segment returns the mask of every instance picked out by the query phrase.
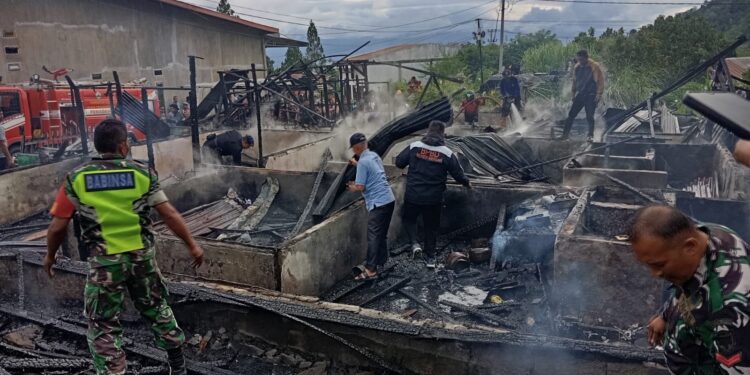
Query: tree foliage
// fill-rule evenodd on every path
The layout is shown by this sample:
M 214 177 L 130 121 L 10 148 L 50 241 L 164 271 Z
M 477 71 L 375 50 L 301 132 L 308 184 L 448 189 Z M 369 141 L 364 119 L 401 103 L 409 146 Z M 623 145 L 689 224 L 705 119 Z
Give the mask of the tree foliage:
M 270 56 L 266 55 L 266 62 L 265 66 L 266 70 L 266 75 L 269 75 L 273 73 L 274 71 L 274 66 L 275 62 Z
M 696 9 L 688 11 L 688 14 L 700 16 L 712 25 L 719 31 L 724 33 L 729 39 L 733 40 L 743 34 L 750 37 L 750 1 L 711 1 Z
M 525 52 L 530 49 L 552 42 L 556 42 L 558 40 L 555 34 L 548 30 L 541 30 L 531 34 L 518 34 L 508 43 L 504 47 L 503 65 L 506 66 L 510 65 L 521 64 Z
M 231 7 L 228 0 L 220 0 L 215 11 L 232 16 L 236 15 L 235 14 L 235 13 Z
M 499 73 L 499 46 L 495 44 L 486 44 L 482 45 L 481 62 L 478 44 L 471 43 L 462 45 L 458 52 L 441 61 L 436 62 L 431 66 L 425 66 L 426 69 L 449 76 L 462 78 L 467 81 L 466 87 L 475 91 L 481 84 L 480 64 L 485 79 Z M 521 64 L 527 50 L 549 43 L 555 42 L 561 44 L 550 30 L 543 30 L 530 34 L 518 34 L 504 46 L 503 65 Z
M 623 29 L 607 29 L 597 37 L 593 28 L 581 33 L 569 44 L 565 45 L 559 41 L 553 41 L 527 50 L 523 57 L 523 71 L 528 72 L 550 72 L 565 69 L 577 50 L 586 49 L 591 57 L 602 64 L 607 76 L 607 88 L 605 92 L 605 100 L 612 105 L 628 106 L 642 101 L 652 93 L 675 81 L 690 69 L 716 53 L 729 44 L 730 40 L 701 16 L 689 12 L 674 16 L 657 18 L 654 23 L 643 27 L 639 30 L 627 32 Z M 704 83 L 697 81 L 691 87 L 696 88 Z
M 310 62 L 315 61 L 314 66 L 320 66 L 325 64 L 324 60 L 316 61 L 324 57 L 324 52 L 318 32 L 316 27 L 313 21 L 311 19 L 307 32 L 307 37 L 308 45 L 306 49 L 306 61 Z
M 727 46 L 742 32 L 750 35 L 750 2 L 744 3 L 720 4 L 714 1 L 708 1 L 702 7 L 673 16 L 659 16 L 653 23 L 636 30 L 608 28 L 599 33 L 592 27 L 581 33 L 570 43 L 563 43 L 552 32 L 544 30 L 532 34 L 518 35 L 505 45 L 504 65 L 521 63 L 521 70 L 526 73 L 568 72 L 576 51 L 586 48 L 591 58 L 601 63 L 607 80 L 605 101 L 612 106 L 628 106 L 645 100 L 648 96 L 675 81 L 691 68 L 701 63 Z M 498 72 L 499 48 L 495 45 L 484 45 L 481 65 L 477 44 L 465 44 L 454 56 L 425 67 L 439 73 L 464 79 L 466 89 L 475 90 L 479 87 L 480 68 L 486 78 Z M 706 89 L 705 78 L 699 77 L 665 99 L 670 104 L 678 103 L 685 90 Z M 570 86 L 569 81 L 563 78 L 564 85 L 558 85 L 558 93 L 562 96 L 563 86 Z M 745 51 L 738 49 L 738 54 L 750 54 L 750 47 Z
M 304 58 L 299 48 L 297 47 L 289 47 L 286 52 L 284 61 L 279 69 L 283 71 L 284 70 L 299 62 L 304 62 Z

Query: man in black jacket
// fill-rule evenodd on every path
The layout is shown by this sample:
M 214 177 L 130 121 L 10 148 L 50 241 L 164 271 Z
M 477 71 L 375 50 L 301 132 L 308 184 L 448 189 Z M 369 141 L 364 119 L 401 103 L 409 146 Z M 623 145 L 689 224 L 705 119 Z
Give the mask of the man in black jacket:
M 445 144 L 444 135 L 445 123 L 438 121 L 432 121 L 425 136 L 419 141 L 412 143 L 399 154 L 396 159 L 396 166 L 402 169 L 409 166 L 404 203 L 402 209 L 402 220 L 412 245 L 412 250 L 415 255 L 423 251 L 417 240 L 417 219 L 421 214 L 423 221 L 425 246 L 424 251 L 427 257 L 427 267 L 435 267 L 435 256 L 437 235 L 440 225 L 440 219 L 443 193 L 446 189 L 447 176 L 448 172 L 455 180 L 470 189 L 471 184 L 465 175 L 455 154 Z
M 214 134 L 209 135 L 203 147 L 205 157 L 214 159 L 207 162 L 218 162 L 224 164 L 223 156 L 232 156 L 232 165 L 241 165 L 242 155 L 242 150 L 254 147 L 254 141 L 253 137 L 249 135 L 243 136 L 234 129 L 218 135 Z

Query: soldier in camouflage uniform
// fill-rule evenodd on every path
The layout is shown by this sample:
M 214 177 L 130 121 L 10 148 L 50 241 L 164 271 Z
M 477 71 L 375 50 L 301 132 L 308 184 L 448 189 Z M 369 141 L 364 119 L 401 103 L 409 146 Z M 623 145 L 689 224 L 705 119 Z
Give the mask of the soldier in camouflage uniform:
M 750 308 L 747 303 L 750 292 L 750 261 L 747 244 L 728 228 L 716 225 L 697 225 L 688 217 L 674 208 L 665 206 L 647 206 L 637 212 L 634 220 L 630 239 L 637 259 L 648 266 L 655 276 L 671 282 L 673 293 L 660 314 L 649 323 L 649 340 L 653 346 L 663 342 L 668 368 L 675 374 L 750 374 Z
M 48 231 L 48 251 L 44 261 L 44 269 L 52 278 L 55 255 L 65 235 L 67 226 L 75 210 L 80 215 L 81 241 L 89 253 L 89 271 L 84 292 L 84 312 L 89 322 L 87 338 L 97 374 L 124 374 L 126 370 L 125 354 L 122 349 L 122 327 L 118 319 L 123 308 L 125 290 L 130 294 L 135 307 L 150 324 L 157 347 L 167 350 L 171 374 L 186 374 L 182 345 L 185 339 L 166 300 L 168 293 L 155 259 L 155 242 L 149 215 L 151 207 L 155 208 L 165 222 L 187 245 L 196 267 L 202 263 L 204 253 L 191 236 L 181 216 L 169 202 L 159 185 L 156 173 L 143 164 L 123 159 L 130 152 L 125 125 L 117 120 L 105 120 L 96 127 L 94 138 L 95 146 L 100 155 L 68 175 L 59 192 L 51 211 L 53 218 Z

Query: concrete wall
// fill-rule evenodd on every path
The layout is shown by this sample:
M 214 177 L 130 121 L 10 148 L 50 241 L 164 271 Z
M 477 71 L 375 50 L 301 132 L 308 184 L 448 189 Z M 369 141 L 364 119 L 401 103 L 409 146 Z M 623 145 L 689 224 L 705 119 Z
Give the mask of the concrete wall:
M 298 171 L 305 171 L 310 172 L 318 170 L 320 166 L 322 157 L 327 149 L 330 149 L 333 137 L 328 137 L 297 146 L 284 150 L 275 152 L 264 158 L 266 168 L 281 170 Z
M 205 263 L 199 268 L 193 269 L 191 265 L 193 260 L 183 242 L 172 235 L 157 235 L 157 258 L 160 270 L 175 279 L 191 279 L 196 277 L 216 281 L 225 281 L 261 287 L 277 291 L 279 287 L 276 269 L 276 250 L 213 240 L 204 238 L 195 238 L 205 253 Z
M 746 200 L 750 193 L 750 186 L 747 182 L 750 175 L 750 171 L 736 162 L 731 154 L 723 145 L 709 144 L 697 144 L 691 145 L 668 144 L 627 143 L 611 147 L 611 155 L 632 156 L 643 156 L 648 149 L 655 149 L 655 169 L 668 172 L 668 184 L 672 187 L 681 189 L 699 177 L 712 177 L 718 179 L 719 187 L 719 199 L 729 199 Z M 601 156 L 605 150 L 600 150 L 595 153 Z M 593 148 L 601 144 L 593 144 Z
M 589 195 L 587 191 L 581 197 L 562 227 L 555 244 L 554 259 L 553 301 L 561 315 L 581 318 L 588 324 L 626 328 L 634 324 L 645 325 L 661 305 L 662 282 L 652 277 L 646 267 L 636 261 L 628 242 L 617 241 L 612 238 L 593 234 L 583 235 L 581 227 L 586 220 Z
M 25 82 L 33 73 L 45 78 L 50 78 L 42 69 L 42 64 L 51 69 L 63 67 L 75 69 L 70 77 L 80 80 L 92 80 L 91 73 L 101 73 L 104 81 L 112 79 L 112 70 L 117 70 L 123 82 L 146 77 L 151 83 L 162 82 L 167 86 L 187 85 L 189 81 L 188 55 L 196 55 L 204 58 L 197 61 L 199 83 L 212 83 L 219 80 L 216 71 L 234 68 L 249 68 L 252 62 L 261 68 L 265 65 L 264 32 L 231 22 L 198 14 L 155 1 L 77 0 L 5 0 L 0 17 L 0 29 L 14 33 L 14 38 L 3 38 L 3 45 L 15 45 L 19 47 L 18 55 L 0 54 L 0 72 L 4 83 Z M 7 62 L 21 63 L 21 71 L 8 71 Z M 187 96 L 185 91 L 173 93 L 183 99 Z M 162 69 L 163 75 L 156 76 L 154 70 Z
M 267 159 L 267 169 L 298 171 L 317 171 L 322 154 L 331 141 L 331 133 L 291 130 L 263 129 L 264 155 L 277 154 Z M 187 137 L 169 139 L 154 143 L 155 164 L 161 180 L 166 180 L 171 177 L 184 178 L 194 169 L 191 139 Z M 148 160 L 147 146 L 143 144 L 130 148 L 134 159 Z M 258 154 L 257 140 L 255 147 L 244 151 L 246 155 L 257 158 Z M 199 137 L 201 146 L 209 134 L 219 133 L 223 131 L 202 132 Z M 240 134 L 250 134 L 257 139 L 257 129 L 240 130 Z
M 668 173 L 663 171 L 635 170 L 610 169 L 598 168 L 579 168 L 567 166 L 563 169 L 563 185 L 574 187 L 585 187 L 605 185 L 617 185 L 601 174 L 607 174 L 635 187 L 639 188 L 656 189 L 666 189 L 668 181 Z
M 359 201 L 349 208 L 334 215 L 322 223 L 311 228 L 294 240 L 292 244 L 280 251 L 279 258 L 281 286 L 280 290 L 285 293 L 318 296 L 331 287 L 338 281 L 350 275 L 352 267 L 363 262 L 367 252 L 367 212 L 363 201 Z
M 155 167 L 159 175 L 160 180 L 166 180 L 172 177 L 176 177 L 180 179 L 184 177 L 193 170 L 192 146 L 190 138 L 177 138 L 155 143 L 153 144 L 155 163 Z M 134 159 L 142 160 L 144 161 L 148 160 L 147 145 L 131 146 L 131 153 Z
M 0 217 L 0 225 L 11 223 L 43 210 L 50 208 L 66 174 L 82 163 L 82 159 L 75 158 L 55 163 L 32 167 L 0 175 L 0 194 L 3 198 L 3 208 Z

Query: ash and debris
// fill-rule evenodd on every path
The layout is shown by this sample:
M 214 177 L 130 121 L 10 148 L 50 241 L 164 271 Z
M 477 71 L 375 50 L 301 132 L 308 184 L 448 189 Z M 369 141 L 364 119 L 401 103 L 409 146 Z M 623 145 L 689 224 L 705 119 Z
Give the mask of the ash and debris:
M 494 326 L 529 333 L 560 336 L 599 342 L 645 345 L 645 331 L 643 326 L 634 326 L 624 330 L 613 327 L 586 325 L 575 317 L 552 316 L 549 295 L 554 239 L 578 198 L 574 193 L 563 193 L 527 200 L 510 209 L 507 214 L 501 210 L 493 239 L 481 238 L 438 239 L 437 268 L 428 269 L 423 258 L 413 258 L 409 244 L 402 244 L 391 249 L 389 259 L 377 279 L 369 281 L 344 280 L 327 291 L 321 298 L 327 301 L 355 305 L 398 314 L 405 318 L 434 320 Z
M 47 211 L 35 214 L 13 223 L 4 226 L 0 226 L 0 241 L 24 241 L 39 240 L 43 239 L 50 221 L 51 217 Z
M 12 374 L 94 374 L 85 336 L 86 321 L 76 309 L 58 309 L 46 316 L 39 312 L 31 313 L 27 311 L 12 315 L 0 312 L 0 368 Z M 293 374 L 316 375 L 332 374 L 337 375 L 349 375 L 366 373 L 375 369 L 345 365 L 320 353 L 311 354 L 292 347 L 276 345 L 248 332 L 241 330 L 231 332 L 221 326 L 217 331 L 186 332 L 185 354 L 189 364 L 194 364 L 190 373 L 207 374 L 245 374 L 249 373 L 289 375 Z M 128 357 L 128 374 L 163 374 L 167 372 L 166 364 L 161 359 L 160 351 L 152 347 L 153 337 L 147 325 L 134 315 L 123 314 L 121 318 L 126 335 L 124 347 Z M 40 321 L 48 321 L 57 319 L 58 324 L 40 324 Z M 23 319 L 25 314 L 31 315 L 32 319 Z M 69 328 L 60 328 L 63 324 Z
M 272 183 L 263 184 L 263 190 L 255 197 L 241 195 L 235 187 L 230 187 L 223 198 L 191 209 L 183 213 L 186 224 L 191 233 L 195 236 L 242 244 L 273 247 L 284 241 L 290 234 L 297 222 L 299 213 L 290 211 L 288 208 L 274 202 L 276 194 L 268 192 L 266 186 Z M 154 227 L 156 231 L 165 234 L 170 232 L 167 226 L 162 222 L 157 222 Z M 275 187 L 278 192 L 278 182 L 275 180 Z

